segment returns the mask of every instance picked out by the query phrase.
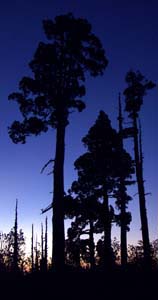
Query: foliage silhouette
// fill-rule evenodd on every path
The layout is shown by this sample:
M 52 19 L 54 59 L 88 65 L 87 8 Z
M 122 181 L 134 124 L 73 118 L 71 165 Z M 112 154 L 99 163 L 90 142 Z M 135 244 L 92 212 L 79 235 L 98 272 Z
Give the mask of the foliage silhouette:
M 92 154 L 95 162 L 95 168 L 96 172 L 95 176 L 98 180 L 97 184 L 100 191 L 100 195 L 103 199 L 103 210 L 104 214 L 102 217 L 103 226 L 104 230 L 104 258 L 106 267 L 110 267 L 112 263 L 112 257 L 113 257 L 111 245 L 111 221 L 114 220 L 114 211 L 111 205 L 109 207 L 109 197 L 117 197 L 117 205 L 120 206 L 123 200 L 119 193 L 120 181 L 120 177 L 123 175 L 124 179 L 131 178 L 131 173 L 133 172 L 132 161 L 130 155 L 122 148 L 120 148 L 120 138 L 117 132 L 111 126 L 110 121 L 105 113 L 101 111 L 97 120 L 95 124 L 89 131 L 87 136 L 83 140 L 88 149 Z M 123 217 L 125 225 L 129 222 L 128 217 L 125 213 Z M 129 199 L 126 195 L 126 204 Z M 115 215 L 115 220 L 118 219 Z M 121 222 L 122 224 L 122 217 Z
M 91 26 L 86 19 L 76 18 L 70 13 L 69 14 L 57 16 L 54 21 L 50 20 L 43 21 L 43 26 L 46 37 L 49 41 L 48 43 L 40 42 L 33 59 L 29 65 L 33 74 L 33 77 L 23 77 L 19 84 L 20 92 L 10 94 L 9 99 L 17 101 L 21 113 L 23 118 L 22 122 L 14 121 L 9 130 L 9 134 L 14 143 L 25 143 L 27 135 L 37 135 L 48 130 L 48 128 L 56 128 L 56 149 L 54 167 L 53 210 L 53 259 L 54 267 L 59 270 L 63 269 L 64 265 L 64 184 L 64 177 L 63 173 L 65 145 L 64 144 L 66 127 L 69 123 L 68 118 L 72 109 L 76 109 L 80 112 L 85 108 L 85 104 L 81 99 L 85 94 L 85 74 L 87 73 L 95 77 L 102 74 L 108 63 L 100 41 L 91 31 Z
M 96 230 L 95 224 L 98 219 L 99 215 L 101 215 L 102 208 L 102 204 L 97 200 L 100 195 L 100 191 L 98 189 L 98 185 L 96 184 L 97 180 L 95 169 L 95 162 L 93 156 L 88 152 L 78 158 L 74 163 L 75 167 L 78 172 L 78 180 L 72 183 L 71 192 L 75 198 L 76 203 L 74 215 L 76 216 L 78 223 L 82 224 L 82 230 L 80 234 L 89 234 L 89 242 L 88 244 L 90 256 L 90 261 L 91 269 L 94 269 L 95 263 L 95 258 L 94 260 L 95 253 L 94 234 Z M 89 229 L 86 229 L 88 225 Z
M 87 135 L 82 139 L 89 151 L 80 156 L 75 162 L 74 164 L 78 174 L 78 179 L 72 183 L 71 189 L 69 190 L 70 196 L 65 196 L 66 210 L 66 215 L 70 217 L 75 217 L 75 222 L 72 222 L 72 226 L 68 232 L 69 240 L 68 238 L 69 245 L 72 244 L 79 253 L 81 241 L 79 237 L 83 234 L 89 234 L 89 252 L 91 269 L 93 269 L 95 265 L 95 254 L 94 233 L 100 233 L 104 232 L 104 237 L 103 241 L 104 245 L 104 264 L 106 269 L 111 268 L 114 260 L 113 252 L 111 246 L 111 222 L 115 221 L 120 225 L 124 224 L 125 231 L 129 230 L 128 226 L 131 218 L 130 214 L 124 211 L 124 214 L 116 215 L 115 216 L 113 207 L 109 203 L 109 197 L 117 198 L 116 204 L 119 209 L 121 209 L 123 200 L 126 209 L 128 201 L 131 199 L 126 192 L 126 185 L 134 183 L 131 180 L 131 175 L 134 171 L 133 164 L 131 157 L 123 148 L 123 146 L 120 147 L 120 135 L 112 128 L 107 115 L 101 110 L 94 125 L 90 129 Z M 124 178 L 124 195 L 120 191 L 120 178 Z
M 15 228 L 12 228 L 9 233 L 0 233 L 0 272 L 4 271 L 17 273 L 17 271 L 23 272 L 25 267 L 25 240 L 24 233 L 21 228 L 17 234 L 17 244 L 16 255 L 17 253 L 16 261 L 17 265 L 15 267 Z

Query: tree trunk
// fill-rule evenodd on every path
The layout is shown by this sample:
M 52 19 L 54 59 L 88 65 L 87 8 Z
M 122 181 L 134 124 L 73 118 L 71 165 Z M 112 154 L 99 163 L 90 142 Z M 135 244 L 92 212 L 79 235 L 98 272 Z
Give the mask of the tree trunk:
M 45 264 L 44 262 L 45 266 L 44 267 L 45 271 L 47 271 L 47 267 L 48 253 L 48 247 L 47 243 L 48 237 L 47 239 L 48 233 L 48 229 L 47 218 L 46 216 L 45 223 L 45 253 L 44 258 Z
M 80 246 L 81 242 L 80 241 L 80 236 L 77 240 L 75 247 L 75 254 L 74 258 L 76 259 L 74 259 L 76 267 L 79 269 L 80 267 Z
M 39 269 L 39 258 L 37 244 L 38 246 L 37 238 L 37 234 L 36 237 L 36 241 L 35 254 L 35 271 L 37 272 Z
M 123 181 L 121 177 L 120 182 L 121 206 L 121 264 L 123 268 L 127 265 L 127 227 L 125 219 L 126 215 L 126 205 L 125 192 L 124 179 Z
M 95 247 L 94 242 L 94 229 L 93 220 L 90 220 L 90 230 L 89 235 L 90 239 L 89 241 L 90 245 L 89 243 L 90 247 L 90 261 L 91 269 L 92 271 L 95 267 L 95 263 L 94 252 Z
M 144 260 L 145 266 L 150 268 L 151 264 L 150 248 L 149 233 L 148 228 L 148 224 L 146 208 L 145 192 L 144 187 L 144 183 L 142 175 L 142 167 L 140 163 L 139 151 L 138 136 L 137 119 L 135 115 L 133 118 L 133 125 L 135 130 L 134 139 L 134 151 L 135 155 L 136 171 L 136 175 L 138 187 L 139 199 L 140 212 L 141 224 L 142 236 L 144 252 Z
M 32 267 L 31 268 L 33 273 L 34 267 L 34 228 L 32 223 L 32 229 L 31 244 L 31 265 Z
M 41 223 L 41 259 L 43 264 L 44 254 L 44 246 L 43 233 L 43 223 Z
M 64 145 L 65 137 L 65 126 L 63 122 L 59 122 L 57 126 L 56 141 L 56 152 L 55 156 L 54 173 L 54 184 L 53 205 L 53 221 L 52 219 L 53 227 L 53 265 L 56 271 L 63 271 L 64 267 L 65 259 L 64 251 L 65 246 L 64 227 L 64 165 L 65 143 Z
M 125 191 L 126 189 L 125 184 L 125 180 L 123 175 L 121 173 L 120 180 L 120 185 L 119 189 L 121 201 L 121 211 L 120 215 L 121 219 L 121 231 L 120 235 L 121 247 L 121 264 L 123 268 L 127 265 L 127 228 L 125 220 L 126 210 L 126 198 Z M 121 98 L 119 93 L 119 114 L 118 118 L 119 124 L 119 130 L 120 140 L 119 138 L 120 144 L 119 142 L 120 151 L 121 163 L 123 159 L 122 157 L 123 147 L 123 120 L 122 113 Z
M 107 193 L 105 191 L 103 206 L 104 204 L 104 267 L 106 271 L 111 270 L 113 262 L 113 258 L 112 255 L 113 253 L 111 245 L 111 221 L 109 208 L 108 197 Z
M 13 261 L 14 259 L 13 264 L 14 273 L 15 272 L 19 271 L 18 270 L 18 231 L 17 216 L 17 207 L 18 203 L 16 199 L 16 204 L 15 215 L 15 219 L 14 234 L 14 248 Z

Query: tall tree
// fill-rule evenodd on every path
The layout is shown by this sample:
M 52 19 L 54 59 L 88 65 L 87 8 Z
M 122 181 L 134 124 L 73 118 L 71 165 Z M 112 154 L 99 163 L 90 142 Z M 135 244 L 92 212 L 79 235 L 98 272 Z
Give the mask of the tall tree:
M 16 199 L 15 215 L 14 233 L 14 249 L 13 264 L 13 268 L 16 273 L 18 270 L 18 217 L 17 215 L 18 211 L 17 213 L 18 204 L 18 200 Z
M 103 224 L 104 234 L 104 264 L 106 269 L 112 268 L 113 260 L 113 255 L 111 245 L 111 223 L 114 215 L 112 206 L 109 205 L 109 197 L 113 190 L 115 185 L 115 178 L 114 180 L 115 174 L 114 167 L 116 162 L 115 159 L 115 155 L 118 137 L 116 131 L 111 127 L 111 123 L 107 115 L 102 111 L 100 111 L 99 115 L 94 125 L 90 129 L 87 135 L 83 138 L 83 142 L 93 157 L 93 159 L 95 166 L 95 174 L 97 182 L 98 190 L 100 193 L 100 197 L 103 201 L 103 212 L 101 216 Z
M 118 148 L 119 152 L 118 169 L 118 183 L 117 200 L 116 202 L 117 206 L 120 210 L 120 214 L 118 217 L 118 222 L 121 228 L 120 240 L 121 242 L 121 264 L 124 268 L 127 264 L 127 231 L 129 230 L 129 226 L 128 226 L 131 220 L 131 215 L 130 213 L 126 211 L 129 200 L 131 200 L 131 197 L 127 194 L 127 190 L 126 185 L 128 185 L 134 183 L 134 181 L 129 181 L 129 180 L 134 172 L 134 169 L 133 162 L 129 154 L 125 152 L 123 145 L 123 119 L 122 112 L 121 97 L 119 93 L 119 114 L 118 118 L 119 124 L 119 141 Z M 128 182 L 127 180 L 128 177 Z
M 147 80 L 139 71 L 135 72 L 133 71 L 129 71 L 126 76 L 127 87 L 124 91 L 126 105 L 125 110 L 129 113 L 128 117 L 132 119 L 133 126 L 134 132 L 133 130 L 134 148 L 135 161 L 136 175 L 138 188 L 139 200 L 140 214 L 141 222 L 142 236 L 144 252 L 144 260 L 146 268 L 151 266 L 150 248 L 149 233 L 146 206 L 144 183 L 142 171 L 142 166 L 140 154 L 139 150 L 138 129 L 137 121 L 140 109 L 143 102 L 143 97 L 146 95 L 147 91 L 155 87 L 155 84 L 151 81 Z
M 98 187 L 96 190 L 98 198 L 101 197 L 103 198 L 103 213 L 100 213 L 100 220 L 103 225 L 104 231 L 105 264 L 109 267 L 112 263 L 113 255 L 111 245 L 111 223 L 114 218 L 114 211 L 113 207 L 109 203 L 109 197 L 118 197 L 116 202 L 118 207 L 121 211 L 119 217 L 119 221 L 121 226 L 122 245 L 124 257 L 124 263 L 126 263 L 125 259 L 127 260 L 127 248 L 126 234 L 128 226 L 130 220 L 128 211 L 126 213 L 126 208 L 129 198 L 126 192 L 126 186 L 129 181 L 127 179 L 131 178 L 131 173 L 133 173 L 132 159 L 128 153 L 124 150 L 122 141 L 121 134 L 116 132 L 116 130 L 112 129 L 110 121 L 105 113 L 101 111 L 95 124 L 90 129 L 87 136 L 82 140 L 88 148 L 93 158 L 94 171 L 94 175 L 90 169 L 90 173 L 94 176 L 93 184 Z M 118 219 L 115 215 L 115 220 L 118 220 Z
M 9 129 L 9 134 L 14 143 L 25 143 L 26 137 L 32 134 L 37 135 L 48 130 L 49 127 L 56 129 L 56 148 L 54 164 L 53 212 L 53 259 L 54 265 L 57 270 L 63 269 L 64 265 L 64 177 L 65 129 L 69 122 L 68 118 L 72 108 L 81 111 L 85 108 L 85 104 L 81 99 L 85 94 L 85 74 L 88 73 L 92 76 L 96 76 L 102 74 L 107 65 L 107 60 L 100 41 L 91 31 L 91 25 L 84 19 L 81 18 L 75 19 L 71 13 L 65 15 L 57 16 L 54 21 L 48 20 L 43 22 L 44 31 L 49 41 L 48 43 L 40 42 L 33 59 L 29 65 L 33 73 L 33 77 L 24 77 L 20 82 L 19 86 L 20 92 L 11 94 L 8 99 L 16 100 L 18 104 L 23 117 L 23 122 L 15 121 Z

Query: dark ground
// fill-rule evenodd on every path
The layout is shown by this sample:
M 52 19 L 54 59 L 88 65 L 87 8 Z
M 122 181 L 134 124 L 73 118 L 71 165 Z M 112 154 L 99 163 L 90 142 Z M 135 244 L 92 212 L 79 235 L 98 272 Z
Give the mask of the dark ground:
M 0 295 L 4 295 L 0 299 L 65 299 L 130 299 L 151 299 L 158 299 L 158 271 L 147 272 L 131 270 L 129 271 L 124 271 L 116 270 L 107 274 L 101 271 L 92 272 L 88 271 L 66 271 L 62 273 L 49 272 L 47 273 L 38 273 L 22 276 L 16 276 L 12 274 L 1 275 L 0 280 Z

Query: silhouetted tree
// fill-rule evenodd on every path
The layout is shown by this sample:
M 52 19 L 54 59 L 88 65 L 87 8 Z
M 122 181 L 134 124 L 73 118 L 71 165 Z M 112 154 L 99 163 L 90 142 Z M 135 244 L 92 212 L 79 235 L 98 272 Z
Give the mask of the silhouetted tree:
M 104 237 L 102 237 L 99 239 L 98 240 L 96 244 L 96 253 L 98 265 L 102 266 L 104 262 Z
M 116 202 L 117 207 L 120 211 L 120 213 L 119 215 L 115 215 L 116 224 L 120 226 L 121 232 L 120 231 L 121 249 L 121 264 L 123 268 L 126 267 L 127 263 L 127 233 L 130 229 L 129 225 L 130 225 L 132 219 L 132 215 L 131 214 L 127 209 L 129 201 L 132 200 L 131 196 L 128 195 L 126 186 L 123 183 L 122 185 L 123 181 L 120 180 L 120 185 L 118 188 L 118 190 L 115 195 L 117 199 Z
M 43 261 L 44 257 L 44 243 L 43 230 L 43 225 L 41 222 L 41 258 Z
M 18 204 L 18 200 L 16 199 L 15 217 L 14 233 L 14 249 L 13 262 L 13 266 L 14 272 L 17 272 L 18 270 L 18 219 L 17 212 Z
M 44 270 L 44 266 L 45 262 L 44 259 L 45 261 L 44 256 L 44 240 L 43 227 L 43 223 L 41 223 L 41 253 L 40 266 L 40 270 L 43 271 Z
M 78 218 L 76 218 L 75 221 L 71 222 L 71 226 L 67 231 L 66 249 L 66 256 L 68 264 L 78 268 L 80 267 L 80 238 L 83 228 L 85 228 L 85 224 L 81 224 L 80 219 L 78 223 Z
M 115 259 L 115 262 L 118 264 L 122 263 L 121 262 L 121 257 L 120 253 L 121 251 L 121 247 L 120 243 L 115 236 L 112 241 L 112 247 Z
M 5 265 L 6 270 L 9 271 L 15 271 L 20 270 L 18 271 L 23 271 L 23 267 L 25 263 L 25 240 L 23 231 L 20 228 L 19 233 L 17 230 L 17 255 L 16 259 L 17 265 L 15 270 L 15 253 L 14 249 L 15 245 L 15 227 L 13 227 L 10 231 L 9 233 L 1 233 L 0 240 L 1 245 L 0 252 L 1 258 L 3 261 Z
M 91 153 L 87 152 L 81 156 L 74 162 L 75 168 L 78 172 L 78 180 L 72 183 L 71 192 L 75 198 L 76 203 L 77 201 L 76 209 L 74 213 L 82 223 L 85 223 L 86 230 L 86 234 L 89 234 L 89 243 L 90 263 L 92 270 L 95 265 L 95 245 L 94 241 L 95 223 L 98 218 L 102 208 L 101 209 L 102 204 L 98 200 L 99 196 L 98 193 L 98 186 L 96 183 L 96 178 L 95 165 L 93 157 Z M 87 230 L 87 225 L 89 226 L 89 230 Z
M 90 247 L 94 247 L 94 242 L 92 237 L 92 241 L 90 236 L 91 232 L 87 227 L 89 220 L 87 221 L 84 216 L 80 214 L 79 216 L 75 217 L 75 221 L 71 222 L 71 226 L 72 227 L 68 228 L 67 235 L 68 237 L 66 241 L 66 260 L 68 264 L 73 266 L 76 268 L 81 268 L 83 262 L 85 265 L 90 264 L 92 269 L 93 269 L 95 264 L 94 259 L 94 254 L 95 253 L 91 252 L 95 250 Z M 93 245 L 90 244 L 90 241 L 93 242 Z M 90 238 L 86 238 L 87 234 Z M 82 206 L 82 210 L 83 212 L 83 208 Z
M 44 256 L 45 266 L 45 270 L 47 270 L 47 266 L 48 256 L 48 220 L 46 216 L 45 223 L 45 249 Z
M 31 269 L 33 273 L 34 267 L 34 227 L 32 223 L 32 228 L 31 243 Z
M 95 168 L 95 175 L 97 182 L 98 189 L 100 198 L 102 198 L 103 202 L 103 206 L 102 213 L 101 217 L 104 230 L 104 255 L 105 265 L 107 269 L 112 267 L 113 262 L 113 255 L 111 245 L 111 223 L 114 216 L 114 211 L 112 207 L 113 206 L 109 206 L 109 197 L 113 190 L 115 186 L 115 180 L 116 174 L 115 170 L 116 160 L 116 155 L 118 142 L 118 138 L 116 130 L 112 129 L 110 120 L 109 120 L 107 115 L 102 111 L 100 111 L 99 115 L 94 125 L 90 129 L 87 135 L 83 138 L 83 142 L 87 147 L 89 151 L 93 157 Z
M 5 258 L 5 237 L 6 235 L 2 232 L 0 232 L 0 272 L 2 272 L 6 271 Z
M 97 261 L 99 266 L 102 266 L 104 261 L 104 238 L 103 236 L 97 241 L 96 248 L 96 253 Z M 115 236 L 114 238 L 111 243 L 111 244 L 113 251 L 114 258 L 116 263 L 119 264 L 121 263 L 120 258 L 120 251 L 121 249 L 119 241 L 118 241 Z
M 93 182 L 92 186 L 97 198 L 103 198 L 103 208 L 100 213 L 100 218 L 99 222 L 104 231 L 105 260 L 105 264 L 110 267 L 112 263 L 112 259 L 113 255 L 111 247 L 111 222 L 115 219 L 121 225 L 122 250 L 123 248 L 122 255 L 124 255 L 124 259 L 123 263 L 125 264 L 127 260 L 126 235 L 130 221 L 130 213 L 126 211 L 127 204 L 130 199 L 126 192 L 126 185 L 134 182 L 128 180 L 131 179 L 131 174 L 134 172 L 132 159 L 128 153 L 124 150 L 121 135 L 123 133 L 117 133 L 111 126 L 110 121 L 105 113 L 101 111 L 95 124 L 89 131 L 88 135 L 82 140 L 88 148 L 92 157 L 91 161 L 91 169 L 89 167 L 89 173 L 92 178 L 93 175 Z M 109 203 L 109 196 L 117 199 L 116 203 L 121 212 L 119 216 L 115 216 L 113 207 Z M 110 256 L 111 258 L 111 263 L 110 262 Z M 95 186 L 96 192 L 94 189 Z M 93 172 L 92 170 L 93 165 Z
M 144 183 L 142 171 L 142 164 L 139 151 L 138 130 L 137 120 L 141 106 L 143 103 L 143 98 L 146 94 L 148 90 L 154 88 L 155 84 L 151 81 L 147 80 L 140 72 L 129 71 L 126 76 L 126 82 L 128 86 L 124 91 L 126 105 L 125 110 L 129 113 L 128 117 L 132 119 L 133 127 L 133 133 L 132 135 L 134 139 L 134 151 L 135 159 L 136 175 L 138 187 L 139 198 L 140 214 L 141 222 L 142 236 L 144 251 L 144 260 L 146 267 L 151 267 L 150 248 L 149 235 L 147 215 L 146 208 L 146 203 L 145 196 Z
M 153 241 L 152 240 L 151 246 L 152 258 L 153 264 L 153 268 L 158 270 L 158 239 L 157 239 Z
M 36 236 L 36 241 L 34 251 L 35 249 L 35 270 L 36 272 L 39 271 L 39 262 L 40 254 L 41 254 L 39 249 L 39 245 L 37 235 Z
M 9 134 L 14 143 L 25 143 L 26 137 L 32 134 L 37 135 L 48 130 L 49 127 L 56 129 L 56 150 L 54 164 L 53 213 L 53 255 L 54 265 L 56 269 L 63 269 L 64 263 L 64 202 L 63 198 L 64 194 L 64 177 L 63 173 L 65 145 L 64 146 L 65 134 L 65 130 L 68 123 L 68 117 L 73 108 L 82 111 L 85 107 L 85 103 L 79 99 L 85 95 L 85 73 L 87 72 L 92 76 L 96 76 L 103 73 L 103 71 L 107 65 L 107 60 L 101 44 L 99 40 L 91 31 L 91 25 L 84 19 L 81 18 L 75 19 L 72 14 L 56 16 L 55 21 L 47 20 L 43 22 L 44 31 L 50 43 L 40 42 L 33 59 L 29 65 L 33 73 L 33 77 L 24 77 L 20 82 L 19 86 L 20 92 L 11 94 L 8 99 L 16 100 L 18 104 L 23 117 L 23 122 L 15 121 L 9 129 Z
M 136 245 L 133 245 L 129 244 L 128 246 L 128 250 L 129 256 L 128 258 L 130 265 L 132 264 L 135 268 L 136 269 L 143 269 L 144 265 L 144 260 L 143 241 L 141 240 L 139 240 Z
M 84 232 L 89 235 L 89 250 L 91 267 L 94 268 L 95 263 L 94 254 L 94 250 L 95 246 L 93 237 L 94 233 L 101 233 L 106 230 L 108 231 L 107 237 L 108 241 L 108 245 L 104 238 L 104 243 L 109 250 L 109 257 L 104 258 L 107 260 L 111 255 L 111 262 L 113 257 L 111 246 L 111 222 L 115 220 L 121 227 L 121 237 L 124 242 L 122 246 L 126 260 L 122 264 L 127 263 L 127 244 L 126 233 L 129 228 L 128 226 L 131 220 L 131 214 L 126 211 L 127 204 L 131 197 L 127 195 L 126 189 L 126 185 L 132 184 L 131 176 L 134 171 L 133 162 L 129 154 L 123 149 L 122 132 L 118 134 L 114 129 L 110 130 L 105 121 L 107 117 L 104 112 L 101 112 L 92 130 L 92 139 L 89 133 L 88 142 L 90 145 L 89 151 L 79 157 L 74 164 L 78 174 L 78 180 L 74 181 L 70 190 L 71 195 L 73 199 L 69 196 L 65 198 L 67 206 L 66 209 L 67 213 L 72 217 L 77 216 L 75 224 L 79 224 L 79 220 L 83 226 L 80 235 Z M 108 196 L 117 198 L 116 205 L 122 212 L 118 215 L 114 215 L 114 209 L 110 204 L 106 209 L 106 216 L 105 213 L 105 202 L 104 185 L 107 179 L 106 176 L 108 176 L 110 185 L 110 189 L 108 192 Z M 108 221 L 105 228 L 105 219 L 107 215 L 108 210 Z M 102 167 L 101 163 L 104 163 L 104 168 L 102 171 Z M 106 150 L 104 145 L 109 144 Z M 111 136 L 111 131 L 113 134 L 113 139 Z M 87 230 L 87 225 L 89 225 L 89 230 Z M 101 132 L 104 128 L 105 132 Z M 108 153 L 108 157 L 107 159 L 106 153 Z M 98 144 L 101 148 L 98 149 Z M 94 143 L 96 143 L 96 149 Z
M 124 150 L 123 141 L 123 118 L 122 113 L 121 98 L 119 93 L 119 114 L 118 118 L 119 124 L 119 142 L 118 147 L 119 155 L 117 164 L 118 164 L 117 170 L 118 176 L 118 189 L 116 195 L 117 200 L 116 202 L 117 206 L 120 210 L 120 215 L 117 216 L 116 219 L 121 228 L 121 234 L 120 238 L 121 242 L 121 264 L 124 268 L 127 264 L 127 231 L 129 230 L 129 226 L 131 219 L 131 213 L 126 211 L 128 202 L 132 199 L 127 193 L 127 189 L 126 186 L 130 184 L 134 183 L 134 181 L 129 181 L 129 180 L 134 172 L 134 167 L 133 162 L 129 154 Z

